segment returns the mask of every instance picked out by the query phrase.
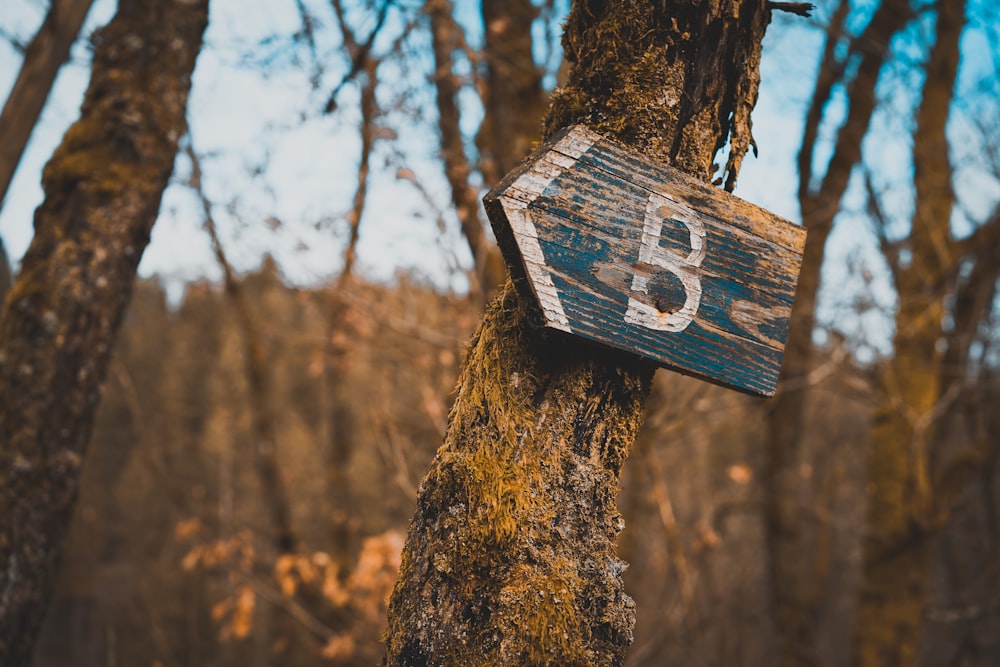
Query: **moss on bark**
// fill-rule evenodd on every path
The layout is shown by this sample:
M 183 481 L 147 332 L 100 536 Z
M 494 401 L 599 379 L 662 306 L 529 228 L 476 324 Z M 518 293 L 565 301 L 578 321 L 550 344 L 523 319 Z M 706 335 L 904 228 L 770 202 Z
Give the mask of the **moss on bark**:
M 633 635 L 634 605 L 621 584 L 625 565 L 616 555 L 615 540 L 624 523 L 615 506 L 620 472 L 640 425 L 654 370 L 648 363 L 533 327 L 509 280 L 485 315 L 465 360 L 445 441 L 421 486 L 399 577 L 390 602 L 387 665 L 621 665 Z M 731 187 L 750 140 L 749 111 L 756 100 L 760 43 L 770 16 L 764 0 L 705 2 L 630 0 L 619 2 L 577 2 L 568 19 L 563 46 L 573 66 L 566 87 L 557 91 L 544 127 L 546 135 L 577 121 L 707 180 L 713 176 L 713 156 L 729 137 L 734 145 L 725 180 Z

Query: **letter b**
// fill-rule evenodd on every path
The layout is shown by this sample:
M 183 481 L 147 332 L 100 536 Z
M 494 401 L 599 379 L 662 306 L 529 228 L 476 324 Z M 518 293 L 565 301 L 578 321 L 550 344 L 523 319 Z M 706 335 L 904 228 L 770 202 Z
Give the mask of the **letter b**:
M 691 322 L 699 309 L 702 290 L 699 269 L 705 256 L 704 244 L 706 233 L 703 223 L 669 198 L 658 193 L 652 193 L 647 202 L 639 256 L 639 262 L 665 269 L 677 277 L 684 287 L 686 298 L 682 307 L 674 312 L 664 312 L 633 297 L 629 298 L 625 322 L 660 331 L 671 332 L 682 332 Z M 663 224 L 666 219 L 674 219 L 683 223 L 689 231 L 691 252 L 685 257 L 681 257 L 663 248 L 659 245 Z M 633 274 L 631 291 L 648 294 L 648 276 Z

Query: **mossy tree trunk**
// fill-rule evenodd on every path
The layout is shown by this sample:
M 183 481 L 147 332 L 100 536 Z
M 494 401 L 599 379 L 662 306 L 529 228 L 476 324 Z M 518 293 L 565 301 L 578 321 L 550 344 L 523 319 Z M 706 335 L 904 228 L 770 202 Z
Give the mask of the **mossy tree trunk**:
M 0 665 L 18 667 L 29 664 L 33 645 L 47 604 L 78 487 L 82 465 L 114 339 L 175 158 L 178 138 L 186 131 L 185 112 L 191 75 L 207 21 L 207 0 L 122 0 L 114 20 L 96 35 L 92 77 L 78 120 L 68 131 L 43 173 L 44 201 L 35 213 L 35 234 L 0 320 L 0 505 Z
M 768 409 L 768 436 L 763 477 L 765 529 L 772 606 L 778 641 L 778 664 L 788 667 L 815 665 L 818 661 L 819 606 L 828 577 L 816 564 L 827 562 L 812 536 L 814 498 L 810 481 L 799 473 L 805 457 L 804 436 L 805 410 L 813 361 L 815 316 L 825 246 L 853 171 L 860 162 L 862 142 L 867 133 L 877 101 L 875 91 L 883 66 L 889 57 L 889 41 L 913 18 L 907 0 L 883 0 L 847 55 L 838 55 L 836 47 L 842 41 L 850 2 L 841 0 L 827 27 L 826 43 L 810 104 L 798 159 L 799 175 L 798 197 L 804 226 L 809 230 L 787 339 L 779 391 Z M 820 128 L 837 84 L 844 81 L 851 58 L 858 58 L 857 70 L 847 88 L 849 100 L 845 121 L 838 131 L 833 153 L 817 187 L 813 158 L 821 139 Z
M 647 363 L 533 327 L 509 280 L 487 311 L 468 351 L 444 442 L 420 488 L 416 512 L 410 527 L 399 579 L 390 599 L 387 665 L 493 665 L 504 664 L 621 665 L 632 639 L 634 604 L 624 591 L 621 576 L 626 565 L 616 556 L 615 540 L 624 523 L 615 506 L 620 471 L 640 424 L 654 369 Z M 751 139 L 749 115 L 757 97 L 760 44 L 770 17 L 766 0 L 736 0 L 699 4 L 684 0 L 600 2 L 593 0 L 575 3 L 567 22 L 563 47 L 572 67 L 567 85 L 555 93 L 543 134 L 578 121 L 706 180 L 713 178 L 715 152 L 729 139 L 733 149 L 723 177 L 731 188 Z
M 863 560 L 863 574 L 854 639 L 855 664 L 861 667 L 901 667 L 918 665 L 922 623 L 928 587 L 928 533 L 935 523 L 936 492 L 930 468 L 930 451 L 943 379 L 942 357 L 945 315 L 958 266 L 958 245 L 951 236 L 950 224 L 955 201 L 946 128 L 958 72 L 960 38 L 966 22 L 965 0 L 944 0 L 937 4 L 936 40 L 930 52 L 913 141 L 914 182 L 916 199 L 911 232 L 905 244 L 908 261 L 891 260 L 899 299 L 893 354 L 882 375 L 884 396 L 877 412 L 867 459 L 867 504 Z

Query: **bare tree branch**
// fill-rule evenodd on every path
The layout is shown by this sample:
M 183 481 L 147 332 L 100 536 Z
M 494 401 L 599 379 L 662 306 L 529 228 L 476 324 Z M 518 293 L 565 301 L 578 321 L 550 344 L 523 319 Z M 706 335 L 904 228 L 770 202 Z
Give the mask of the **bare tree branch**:
M 790 2 L 768 1 L 767 6 L 773 11 L 783 11 L 807 18 L 811 16 L 811 12 L 816 8 L 812 3 L 804 2 Z
M 343 282 L 351 277 L 356 258 L 356 251 L 360 230 L 360 225 L 366 202 L 370 169 L 370 161 L 375 139 L 375 123 L 379 112 L 376 96 L 378 61 L 368 60 L 365 66 L 366 74 L 361 86 L 361 97 L 360 101 L 361 119 L 359 130 L 361 141 L 361 151 L 358 169 L 358 180 L 352 207 L 348 214 L 349 238 L 344 254 L 344 266 L 339 280 Z
M 337 99 L 343 87 L 352 80 L 364 69 L 375 41 L 383 26 L 394 0 L 385 0 L 376 15 L 375 24 L 367 37 L 363 42 L 359 42 L 355 33 L 348 25 L 341 0 L 331 0 L 334 9 L 340 26 L 344 44 L 351 58 L 351 65 L 341 80 L 331 91 L 324 109 L 324 113 L 331 113 L 337 108 Z

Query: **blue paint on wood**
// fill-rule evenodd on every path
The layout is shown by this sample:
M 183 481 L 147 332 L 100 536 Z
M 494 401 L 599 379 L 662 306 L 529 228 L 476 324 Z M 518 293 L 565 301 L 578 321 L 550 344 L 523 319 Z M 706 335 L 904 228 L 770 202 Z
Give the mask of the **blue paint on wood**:
M 531 227 L 544 261 L 544 274 L 550 279 L 574 334 L 643 356 L 672 369 L 758 395 L 772 395 L 776 385 L 804 240 L 804 231 L 767 212 L 673 170 L 651 162 L 627 148 L 578 127 L 561 132 L 503 180 L 485 198 L 486 207 L 513 277 L 525 296 L 533 298 L 539 287 L 528 274 L 517 236 L 503 207 L 526 198 Z M 690 285 L 701 285 L 697 311 L 681 331 L 664 331 L 646 319 L 627 321 L 630 299 L 650 306 L 665 317 L 678 311 L 690 295 Z M 658 243 L 647 248 L 653 261 L 667 261 L 670 269 L 640 261 L 647 213 L 659 231 Z M 703 256 L 691 265 L 695 228 L 704 231 Z M 554 145 L 570 155 L 546 164 Z M 563 139 L 582 135 L 586 142 L 574 146 Z M 641 276 L 644 294 L 636 290 L 635 276 Z M 530 179 L 537 176 L 543 185 L 531 186 Z

